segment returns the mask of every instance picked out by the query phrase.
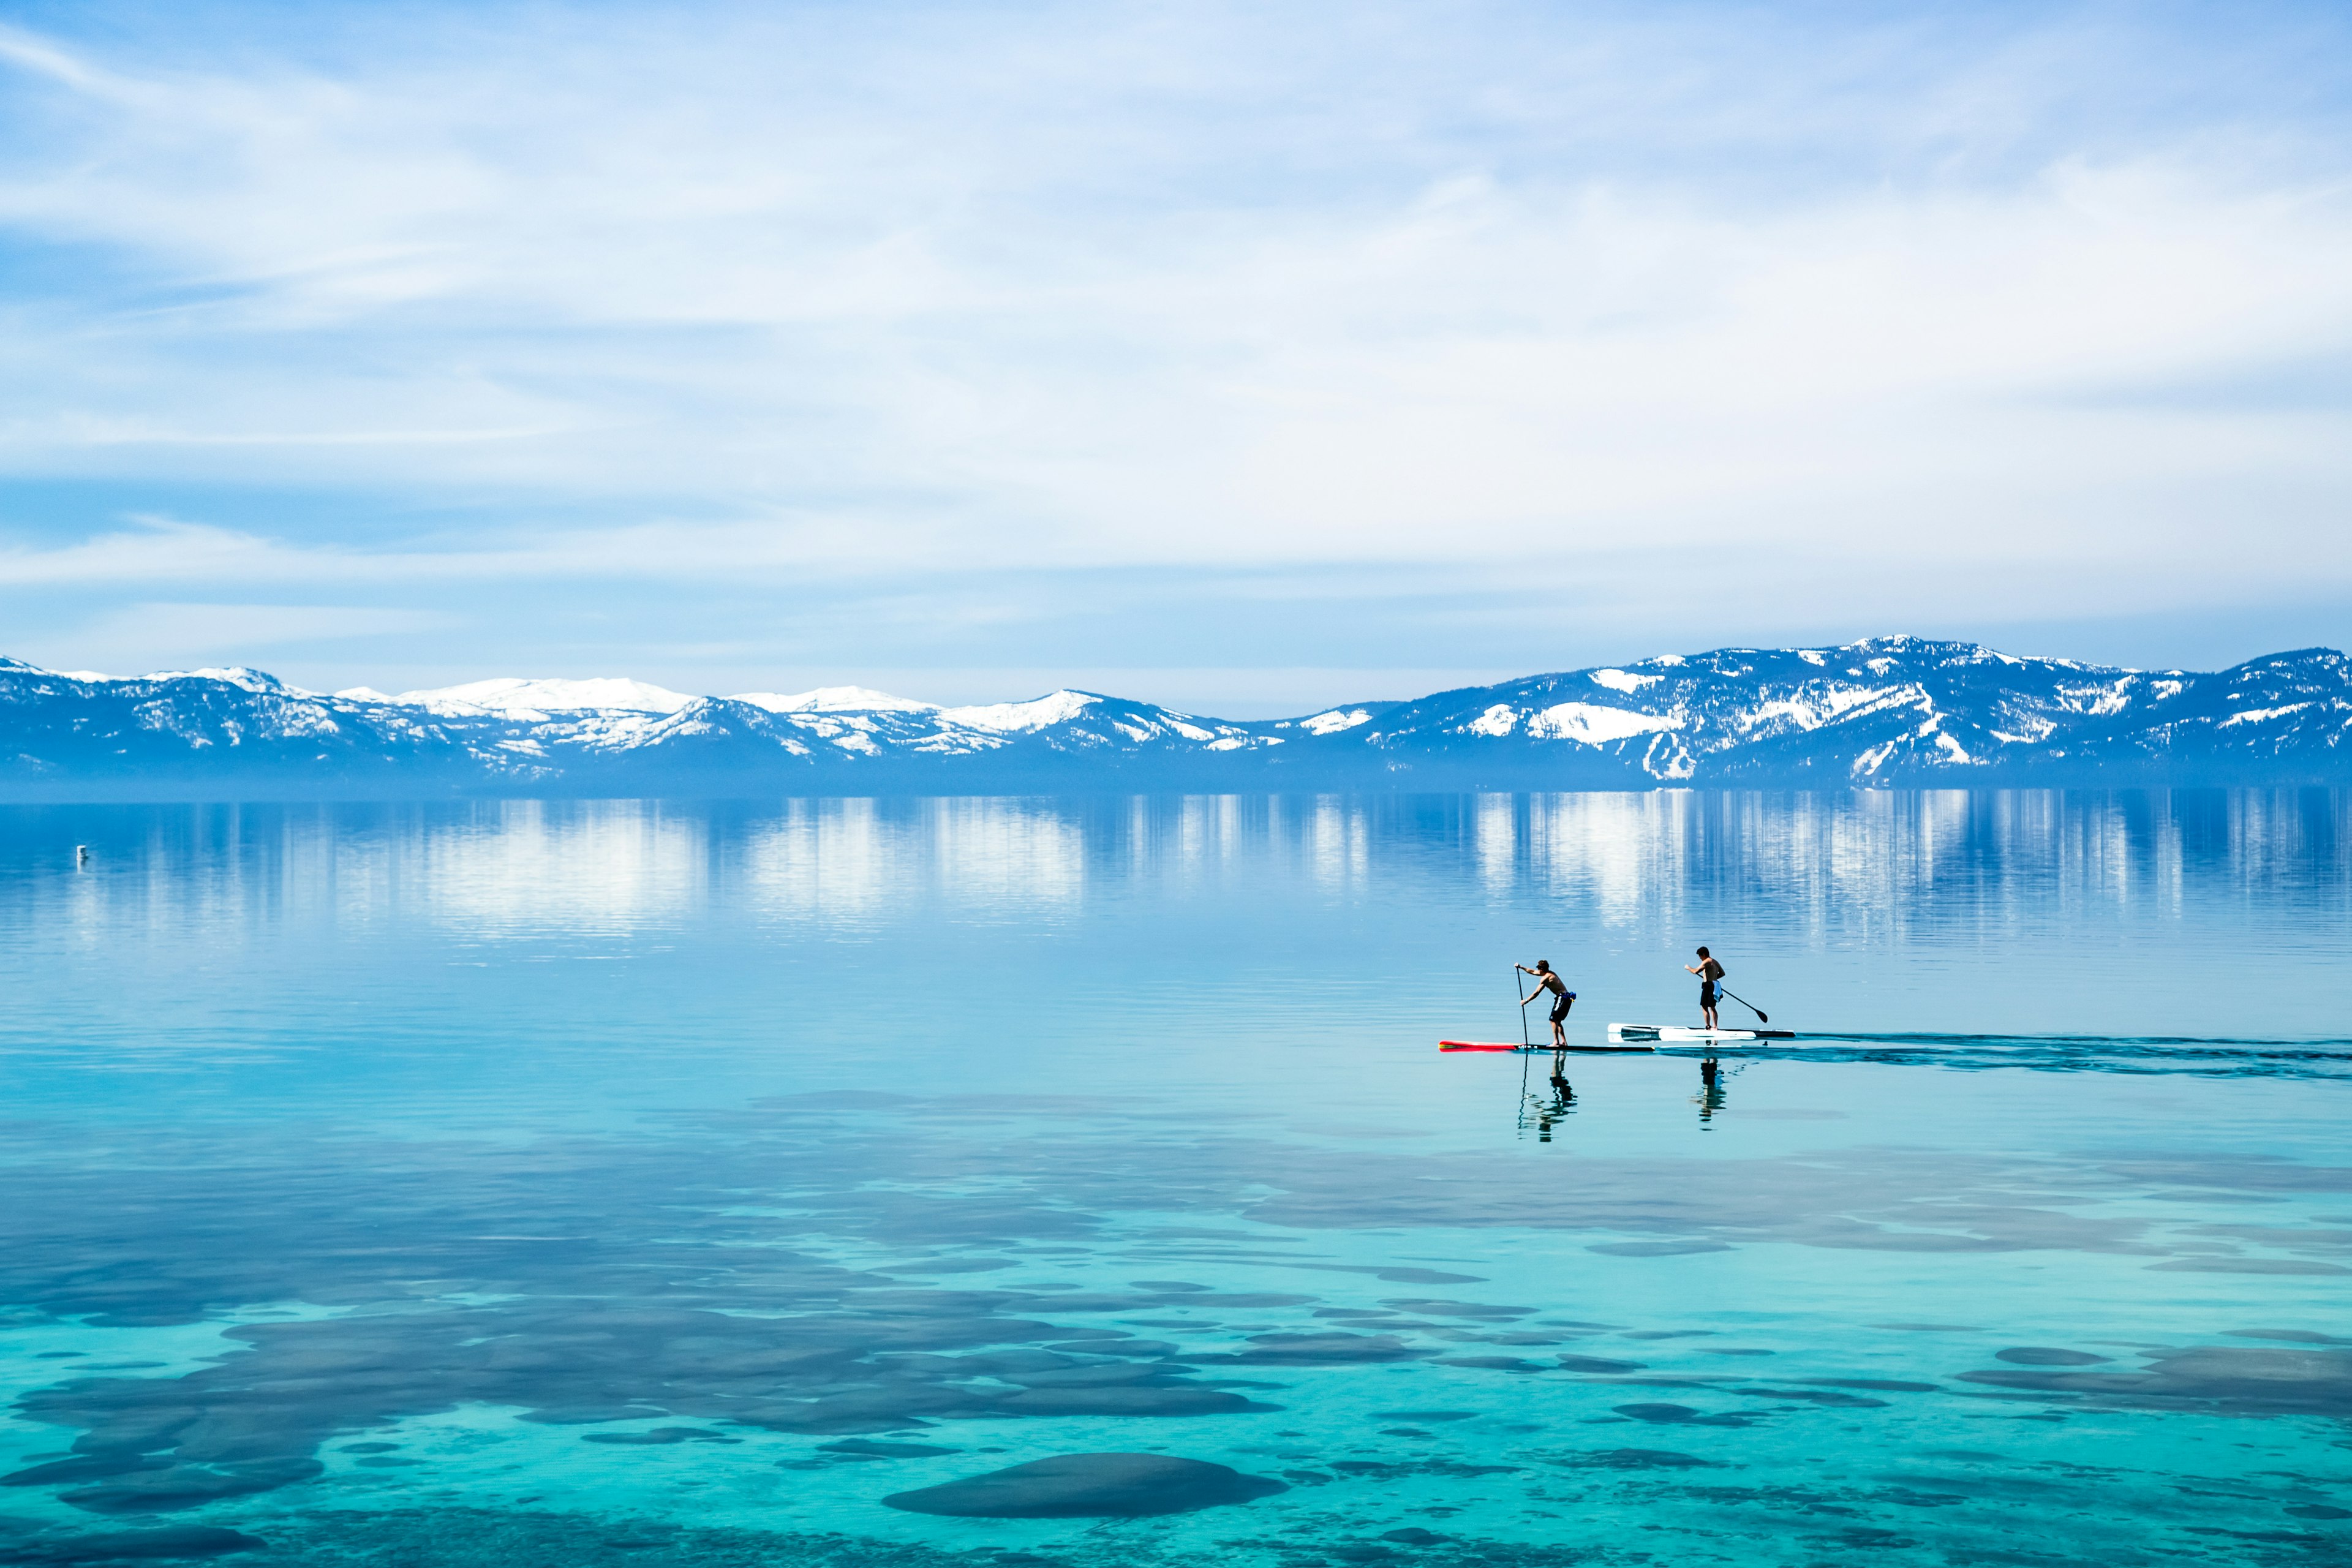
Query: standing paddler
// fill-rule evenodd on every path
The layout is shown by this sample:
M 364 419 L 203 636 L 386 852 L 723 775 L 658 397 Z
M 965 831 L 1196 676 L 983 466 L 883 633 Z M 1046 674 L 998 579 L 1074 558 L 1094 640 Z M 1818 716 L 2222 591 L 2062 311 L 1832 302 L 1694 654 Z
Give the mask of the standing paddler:
M 1564 1023 L 1574 997 L 1546 960 L 1538 959 L 1532 970 L 1525 965 L 1514 965 L 1518 972 L 1536 977 L 1536 989 L 1521 1000 L 1522 1008 L 1547 992 L 1554 998 L 1549 1016 L 1553 1047 L 1558 1051 L 1566 1047 Z
M 1696 950 L 1699 965 L 1685 965 L 1686 972 L 1698 976 L 1701 982 L 1699 1001 L 1703 1017 L 1703 1027 L 1710 1032 L 1717 1029 L 1717 984 L 1727 973 L 1725 967 L 1712 957 L 1707 947 L 1701 945 Z

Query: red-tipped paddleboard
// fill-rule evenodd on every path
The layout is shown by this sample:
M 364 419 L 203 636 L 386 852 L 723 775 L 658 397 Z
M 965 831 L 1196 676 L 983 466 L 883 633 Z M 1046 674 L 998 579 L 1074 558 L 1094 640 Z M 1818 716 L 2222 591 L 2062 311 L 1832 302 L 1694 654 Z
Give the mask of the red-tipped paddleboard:
M 1444 1052 L 1465 1051 L 1536 1054 L 1551 1054 L 1562 1049 L 1574 1053 L 1621 1052 L 1639 1052 L 1654 1050 L 1648 1044 L 1573 1044 L 1564 1047 L 1549 1045 L 1527 1045 L 1446 1040 L 1441 1040 L 1439 1047 Z

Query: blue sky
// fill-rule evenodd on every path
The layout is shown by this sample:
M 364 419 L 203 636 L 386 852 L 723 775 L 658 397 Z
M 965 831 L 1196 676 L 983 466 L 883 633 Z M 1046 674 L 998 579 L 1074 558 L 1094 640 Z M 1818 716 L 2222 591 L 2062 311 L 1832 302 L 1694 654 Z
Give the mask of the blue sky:
M 2342 6 L 1517 5 L 0 5 L 0 652 L 108 671 L 247 661 L 314 686 L 409 687 L 495 675 L 631 675 L 692 690 L 786 689 L 849 679 L 948 700 L 1021 696 L 1066 682 L 1244 715 L 1681 649 L 1914 631 L 2130 663 L 2207 665 L 2352 635 L 2352 29 Z

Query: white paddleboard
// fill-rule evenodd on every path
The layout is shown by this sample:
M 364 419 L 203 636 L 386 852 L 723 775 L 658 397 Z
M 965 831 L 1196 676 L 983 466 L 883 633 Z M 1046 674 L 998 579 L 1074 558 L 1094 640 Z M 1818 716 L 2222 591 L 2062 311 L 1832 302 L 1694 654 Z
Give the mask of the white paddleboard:
M 1664 1026 L 1612 1023 L 1607 1027 L 1607 1038 L 1613 1043 L 1705 1043 L 1794 1039 L 1796 1036 L 1793 1031 L 1767 1029 L 1748 1030 L 1709 1030 Z
M 1476 1042 L 1441 1040 L 1439 1047 L 1442 1052 L 1486 1052 L 1517 1054 L 1597 1053 L 1654 1050 L 1653 1044 L 1619 1042 L 1606 1045 L 1571 1044 L 1564 1046 Z

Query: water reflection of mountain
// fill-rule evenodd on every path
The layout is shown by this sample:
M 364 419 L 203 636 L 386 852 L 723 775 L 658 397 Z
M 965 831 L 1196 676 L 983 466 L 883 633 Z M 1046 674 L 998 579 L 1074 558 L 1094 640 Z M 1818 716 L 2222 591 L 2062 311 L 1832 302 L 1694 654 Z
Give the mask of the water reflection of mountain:
M 1968 921 L 1998 929 L 2058 909 L 2138 904 L 2178 914 L 2194 905 L 2240 904 L 2255 919 L 2267 895 L 2318 896 L 2352 908 L 2352 792 L 1883 792 L 1783 796 L 1748 794 L 866 798 L 750 803 L 515 801 L 438 805 L 14 808 L 12 843 L 27 860 L 58 838 L 110 838 L 119 866 L 127 827 L 146 867 L 185 866 L 194 877 L 107 888 L 107 897 L 180 900 L 192 913 L 328 893 L 352 916 L 386 899 L 421 899 L 466 921 L 631 921 L 714 894 L 779 914 L 842 916 L 913 899 L 1018 910 L 1068 903 L 1091 881 L 1203 890 L 1279 870 L 1322 891 L 1398 895 L 1465 868 L 1488 894 L 1564 900 L 1613 923 L 1706 921 L 1735 902 L 1789 930 L 1884 933 Z
M 1180 1008 L 1225 1007 L 1234 1028 L 1310 1028 L 1308 986 L 1339 984 L 1350 1030 L 1511 1029 L 1499 967 L 1548 955 L 1584 995 L 1580 1025 L 1691 1013 L 1681 966 L 1698 940 L 1728 956 L 1733 985 L 1811 1037 L 1846 1032 L 1861 1049 L 1979 1053 L 1982 1037 L 2142 1041 L 2142 1055 L 2185 1037 L 2316 1043 L 2345 1033 L 2313 971 L 2352 917 L 2352 793 L 2284 792 L 1268 795 L 448 803 L 443 805 L 9 808 L 0 874 L 25 883 L 27 928 L 102 943 L 136 926 L 197 948 L 233 947 L 259 924 L 289 921 L 326 941 L 429 924 L 488 943 L 545 931 L 576 938 L 700 931 L 711 950 L 788 931 L 854 941 L 933 941 L 938 927 L 1080 933 L 1099 951 L 1086 984 L 1156 985 Z M 1235 991 L 1223 964 L 1253 977 Z

